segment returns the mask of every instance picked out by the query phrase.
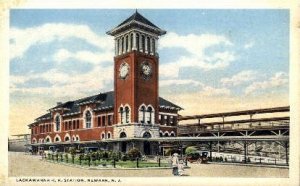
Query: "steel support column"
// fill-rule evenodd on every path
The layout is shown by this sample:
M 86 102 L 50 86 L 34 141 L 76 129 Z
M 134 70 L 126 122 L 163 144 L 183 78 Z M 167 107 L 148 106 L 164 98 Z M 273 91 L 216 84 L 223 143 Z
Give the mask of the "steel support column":
M 212 142 L 209 142 L 210 158 L 212 162 Z
M 247 163 L 247 141 L 245 141 L 244 144 L 244 153 L 245 159 L 245 163 Z
M 289 165 L 288 151 L 288 142 L 284 142 L 285 150 L 286 160 L 286 164 Z

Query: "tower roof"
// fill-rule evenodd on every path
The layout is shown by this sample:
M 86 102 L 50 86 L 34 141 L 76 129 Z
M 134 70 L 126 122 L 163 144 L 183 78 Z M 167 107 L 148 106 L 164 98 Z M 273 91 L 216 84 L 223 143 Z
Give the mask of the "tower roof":
M 122 23 L 117 26 L 118 27 L 119 27 L 123 25 L 132 21 L 137 21 L 145 24 L 159 29 L 157 26 L 144 17 L 136 10 L 136 12 L 128 18 L 122 22 Z
M 136 10 L 134 14 L 129 17 L 113 29 L 106 33 L 113 36 L 118 34 L 119 33 L 131 28 L 137 28 L 149 31 L 157 34 L 158 35 L 162 35 L 166 34 L 166 31 L 163 30 L 158 27 L 143 16 Z

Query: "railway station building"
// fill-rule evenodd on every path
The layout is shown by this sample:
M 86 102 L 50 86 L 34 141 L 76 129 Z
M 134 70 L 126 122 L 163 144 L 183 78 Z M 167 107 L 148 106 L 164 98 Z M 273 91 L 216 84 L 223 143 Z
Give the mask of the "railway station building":
M 35 119 L 34 122 L 28 125 L 31 130 L 31 145 L 36 151 L 39 146 L 45 149 L 54 144 L 59 148 L 70 146 L 80 147 L 89 145 L 93 146 L 97 145 L 107 149 L 125 152 L 134 147 L 138 147 L 143 154 L 157 154 L 159 150 L 158 143 L 150 143 L 148 138 L 171 137 L 177 137 L 178 113 L 182 108 L 158 95 L 159 65 L 159 56 L 157 51 L 158 41 L 160 36 L 167 33 L 155 25 L 136 11 L 133 15 L 106 33 L 114 38 L 115 45 L 114 68 L 114 91 L 104 92 L 77 100 L 64 102 L 65 103 L 58 102 L 57 105 L 49 109 L 47 113 Z

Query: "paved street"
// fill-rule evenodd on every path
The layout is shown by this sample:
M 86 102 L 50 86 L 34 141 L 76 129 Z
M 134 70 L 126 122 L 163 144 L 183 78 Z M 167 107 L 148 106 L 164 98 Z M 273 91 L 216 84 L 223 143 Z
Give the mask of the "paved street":
M 162 177 L 173 176 L 171 173 L 171 169 L 164 169 L 120 170 L 90 170 L 73 167 L 42 161 L 40 157 L 38 156 L 25 155 L 24 153 L 9 152 L 9 176 L 51 176 L 60 177 L 58 176 L 67 177 L 106 177 L 104 176 L 113 177 L 115 176 L 120 177 L 137 177 L 141 176 L 146 177 Z M 226 165 L 208 164 L 190 164 L 191 168 L 190 169 L 186 169 L 185 174 L 188 176 L 217 177 L 288 177 L 288 169 L 278 168 L 249 167 L 247 166 Z

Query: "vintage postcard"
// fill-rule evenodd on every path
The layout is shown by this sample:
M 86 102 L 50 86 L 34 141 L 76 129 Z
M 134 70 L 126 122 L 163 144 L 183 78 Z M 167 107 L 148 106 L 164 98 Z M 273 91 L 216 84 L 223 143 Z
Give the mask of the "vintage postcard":
M 3 4 L 1 39 L 4 59 L 1 74 L 4 91 L 2 95 L 4 125 L 3 154 L 3 170 L 1 181 L 9 185 L 69 184 L 84 185 L 199 185 L 299 185 L 299 163 L 298 88 L 299 54 L 297 41 L 299 32 L 297 26 L 297 3 L 280 3 L 276 1 L 233 3 L 229 5 L 223 2 L 200 4 L 190 1 L 185 3 L 171 2 L 146 1 L 143 5 L 136 1 L 124 3 L 118 2 L 108 4 L 93 1 L 83 2 L 48 1 L 47 6 L 34 1 L 18 1 Z

